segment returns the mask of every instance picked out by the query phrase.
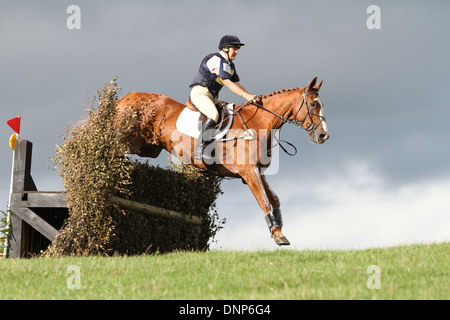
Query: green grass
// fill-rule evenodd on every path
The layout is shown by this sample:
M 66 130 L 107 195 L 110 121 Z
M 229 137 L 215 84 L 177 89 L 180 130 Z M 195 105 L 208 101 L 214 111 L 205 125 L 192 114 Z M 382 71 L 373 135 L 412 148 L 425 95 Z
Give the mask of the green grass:
M 449 299 L 450 243 L 404 246 L 391 248 L 343 251 L 302 251 L 286 250 L 246 252 L 224 251 L 198 252 L 182 252 L 160 255 L 125 257 L 93 257 L 13 259 L 0 259 L 0 299 L 7 299 Z M 67 281 L 72 274 L 66 273 L 70 265 L 79 266 L 81 289 L 68 290 Z M 372 265 L 378 266 L 380 271 L 380 289 L 368 289 L 367 280 L 372 274 L 367 274 L 367 268 Z

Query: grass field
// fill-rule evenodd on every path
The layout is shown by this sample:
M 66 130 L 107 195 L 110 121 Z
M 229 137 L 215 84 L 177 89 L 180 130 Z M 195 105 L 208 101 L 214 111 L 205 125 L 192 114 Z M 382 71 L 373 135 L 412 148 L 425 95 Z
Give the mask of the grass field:
M 246 252 L 224 251 L 198 252 L 181 252 L 169 254 L 126 257 L 94 257 L 11 259 L 0 259 L 0 299 L 217 299 L 424 299 L 450 299 L 450 243 L 437 244 L 404 246 L 391 248 L 343 251 L 302 251 L 286 250 Z M 376 265 L 373 271 L 368 267 Z

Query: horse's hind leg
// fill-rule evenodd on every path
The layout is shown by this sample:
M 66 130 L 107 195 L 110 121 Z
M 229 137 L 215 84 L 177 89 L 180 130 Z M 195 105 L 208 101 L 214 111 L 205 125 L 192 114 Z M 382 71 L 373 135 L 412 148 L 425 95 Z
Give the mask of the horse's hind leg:
M 279 210 L 279 201 L 274 199 L 279 199 L 269 188 L 270 199 L 267 193 L 265 185 L 267 185 L 267 183 L 260 173 L 259 168 L 255 167 L 254 168 L 245 170 L 245 172 L 241 175 L 248 185 L 262 210 L 264 211 L 267 224 L 268 224 L 271 235 L 275 242 L 279 245 L 289 245 L 289 242 L 284 236 L 281 232 L 282 223 L 281 218 L 281 213 Z M 271 203 L 278 204 L 278 208 L 271 210 Z
M 287 238 L 283 235 L 281 231 L 283 224 L 282 216 L 280 208 L 280 201 L 277 195 L 273 191 L 270 187 L 264 175 L 261 175 L 261 179 L 263 183 L 265 191 L 268 197 L 270 203 L 273 209 L 273 210 L 266 215 L 266 221 L 268 225 L 272 235 L 275 241 L 278 245 L 291 245 Z

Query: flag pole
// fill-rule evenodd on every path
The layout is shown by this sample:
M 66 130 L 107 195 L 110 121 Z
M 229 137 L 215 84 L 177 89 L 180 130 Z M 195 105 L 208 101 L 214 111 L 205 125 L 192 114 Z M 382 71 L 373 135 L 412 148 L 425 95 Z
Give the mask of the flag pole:
M 10 230 L 11 212 L 10 207 L 12 199 L 14 177 L 15 159 L 15 144 L 20 138 L 19 133 L 20 135 L 20 130 L 21 116 L 16 117 L 11 119 L 7 121 L 7 124 L 13 129 L 15 133 L 10 137 L 10 146 L 13 151 L 13 156 L 11 173 L 10 190 L 8 205 L 7 212 L 7 223 L 8 229 L 7 231 L 10 235 Z M 4 257 L 7 257 L 9 249 L 9 239 L 7 239 L 4 248 Z

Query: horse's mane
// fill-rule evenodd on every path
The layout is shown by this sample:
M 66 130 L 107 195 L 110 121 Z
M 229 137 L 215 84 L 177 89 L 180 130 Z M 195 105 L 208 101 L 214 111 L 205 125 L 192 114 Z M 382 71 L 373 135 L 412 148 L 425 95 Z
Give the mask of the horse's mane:
M 276 91 L 262 95 L 257 97 L 257 100 L 263 100 L 268 99 L 279 94 L 293 91 L 301 89 L 298 87 L 294 88 L 288 89 L 284 89 Z

